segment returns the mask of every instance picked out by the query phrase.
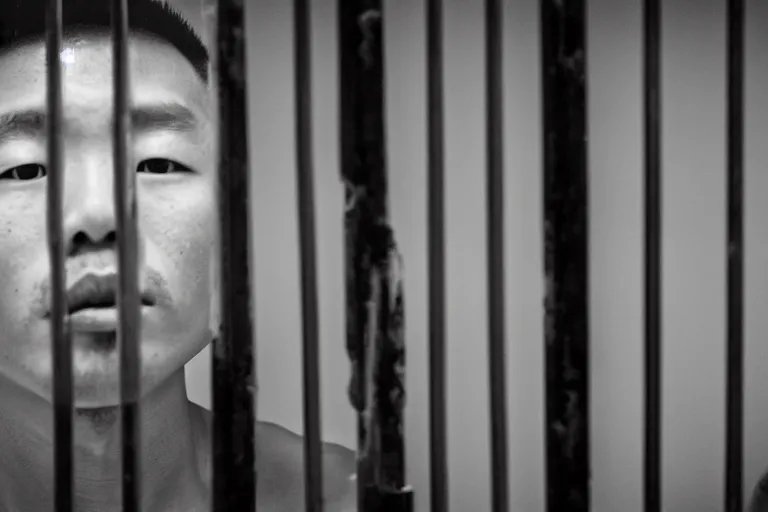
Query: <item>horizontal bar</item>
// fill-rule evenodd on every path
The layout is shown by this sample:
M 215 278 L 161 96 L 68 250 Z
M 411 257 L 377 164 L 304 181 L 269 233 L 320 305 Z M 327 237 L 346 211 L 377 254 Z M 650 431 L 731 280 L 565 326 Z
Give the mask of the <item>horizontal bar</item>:
M 71 512 L 74 506 L 73 425 L 73 360 L 66 301 L 66 275 L 65 266 L 67 242 L 65 238 L 63 226 L 63 196 L 64 180 L 62 132 L 63 116 L 61 47 L 62 43 L 62 0 L 49 0 L 47 14 L 46 51 L 47 73 L 47 105 L 49 122 L 47 128 L 47 147 L 49 167 L 47 201 L 47 232 L 51 271 L 52 311 L 51 320 L 52 378 L 53 382 L 52 389 L 54 408 L 54 496 L 56 512 Z
M 727 318 L 726 463 L 725 512 L 741 512 L 743 508 L 743 408 L 744 350 L 743 346 L 744 244 L 743 222 L 744 212 L 743 140 L 744 124 L 744 33 L 745 13 L 744 0 L 727 0 L 727 149 L 728 183 L 727 202 L 728 206 L 727 223 L 727 285 L 728 289 Z
M 543 116 L 544 205 L 545 241 L 544 262 L 547 286 L 545 337 L 546 352 L 547 508 L 549 512 L 586 512 L 590 505 L 589 407 L 588 258 L 588 197 L 586 75 L 586 17 L 585 0 L 541 0 Z
M 427 0 L 427 73 L 428 165 L 427 201 L 428 205 L 429 309 L 429 392 L 431 507 L 432 512 L 449 512 L 447 444 L 446 369 L 445 327 L 446 323 L 445 302 L 445 233 L 444 132 L 443 5 L 442 0 Z
M 314 191 L 313 176 L 314 168 L 312 154 L 312 92 L 311 63 L 311 24 L 309 4 L 307 0 L 294 0 L 294 37 L 297 173 L 297 197 L 298 203 L 301 264 L 302 331 L 303 362 L 303 398 L 305 481 L 305 506 L 307 512 L 321 512 L 323 508 L 323 481 L 321 452 L 319 343 L 317 338 L 319 333 Z
M 218 0 L 216 16 L 216 51 L 212 52 L 211 77 L 219 78 L 212 99 L 217 106 L 218 136 L 215 142 L 218 154 L 218 185 L 221 289 L 221 333 L 213 342 L 212 361 L 213 384 L 213 509 L 217 512 L 236 512 L 256 509 L 255 428 L 255 369 L 256 343 L 253 330 L 251 280 L 251 237 L 249 199 L 250 190 L 246 90 L 245 34 L 244 0 Z
M 504 149 L 503 130 L 503 17 L 501 0 L 485 0 L 485 30 L 486 38 L 485 51 L 487 174 L 486 180 L 487 230 L 488 325 L 489 331 L 488 350 L 490 405 L 490 454 L 492 474 L 491 501 L 493 512 L 507 512 L 509 508 L 508 487 L 508 452 L 506 374 L 504 238 L 504 172 L 503 153 Z
M 644 472 L 644 512 L 661 512 L 661 316 L 661 246 L 662 236 L 660 154 L 661 150 L 660 71 L 660 0 L 644 0 L 644 57 L 645 199 L 645 296 L 645 425 Z

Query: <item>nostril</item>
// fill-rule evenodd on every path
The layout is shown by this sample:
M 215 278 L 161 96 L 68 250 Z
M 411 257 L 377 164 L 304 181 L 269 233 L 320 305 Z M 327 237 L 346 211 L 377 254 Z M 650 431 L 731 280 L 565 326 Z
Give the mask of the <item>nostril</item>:
M 115 230 L 111 230 L 101 239 L 97 240 L 84 231 L 80 231 L 76 233 L 72 240 L 72 243 L 75 248 L 81 248 L 88 245 L 99 244 L 112 245 L 117 242 L 117 235 Z
M 89 239 L 88 235 L 84 232 L 82 231 L 78 231 L 80 232 L 77 232 L 73 239 L 73 244 L 77 247 L 79 247 L 88 243 L 88 239 Z

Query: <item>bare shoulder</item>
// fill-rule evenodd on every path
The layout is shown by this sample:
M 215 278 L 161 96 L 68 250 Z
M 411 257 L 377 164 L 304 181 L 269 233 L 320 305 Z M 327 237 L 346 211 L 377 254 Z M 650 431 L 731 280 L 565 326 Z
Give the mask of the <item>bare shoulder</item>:
M 304 457 L 302 437 L 276 424 L 265 422 L 258 422 L 256 428 L 256 454 L 258 478 L 257 491 L 259 509 L 271 512 L 291 512 L 304 509 Z M 356 470 L 355 452 L 338 444 L 324 443 L 322 447 L 323 461 L 323 480 L 325 511 L 330 512 L 346 512 L 356 510 L 356 486 L 353 477 Z M 209 440 L 212 432 L 212 413 L 195 405 L 196 414 L 201 424 L 200 441 Z M 210 442 L 200 442 L 200 446 L 209 445 L 205 455 L 200 461 L 202 471 L 210 479 L 211 458 L 210 457 Z
M 304 502 L 304 463 L 303 438 L 276 424 L 261 422 L 257 426 L 257 469 L 259 473 L 259 492 L 265 491 L 267 495 L 272 494 L 272 490 L 277 490 L 281 496 L 292 495 L 296 498 L 289 499 L 291 507 L 298 506 L 295 510 L 303 509 Z M 355 484 L 353 477 L 355 470 L 355 455 L 353 451 L 336 444 L 324 443 L 322 447 L 323 463 L 323 483 L 325 504 L 327 512 L 344 512 L 355 509 Z
M 768 512 L 768 471 L 761 476 L 761 477 L 753 491 L 749 504 L 748 512 Z

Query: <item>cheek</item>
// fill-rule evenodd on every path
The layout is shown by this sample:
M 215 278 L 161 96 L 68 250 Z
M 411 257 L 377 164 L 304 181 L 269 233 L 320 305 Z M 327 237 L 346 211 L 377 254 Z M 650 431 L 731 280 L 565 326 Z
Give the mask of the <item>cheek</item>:
M 8 197 L 0 193 L 0 318 L 5 332 L 18 330 L 19 322 L 29 318 L 30 309 L 37 297 L 38 285 L 47 272 L 49 267 L 44 213 L 32 207 L 36 202 L 27 198 L 23 201 L 14 200 L 13 196 Z
M 0 250 L 0 323 L 3 327 L 3 333 L 2 338 L 9 336 L 14 339 L 19 329 L 23 329 L 22 323 L 25 317 L 23 304 L 30 302 L 31 294 L 27 293 L 27 300 L 24 300 L 23 284 L 24 280 L 20 270 L 10 258 L 14 258 L 14 252 L 4 244 Z M 0 339 L 0 345 L 4 345 L 1 341 L 9 341 Z M 8 347 L 2 346 L 3 351 Z
M 190 308 L 192 314 L 200 314 L 196 309 L 207 302 L 210 296 L 209 285 L 210 276 L 211 250 L 214 232 L 214 204 L 209 194 L 189 195 L 187 200 L 181 201 L 178 194 L 174 200 L 168 200 L 158 203 L 163 205 L 162 209 L 155 209 L 153 214 L 149 207 L 144 210 L 147 214 L 145 243 L 147 244 L 146 265 L 158 271 L 165 277 L 178 313 L 186 317 Z
M 172 267 L 172 271 L 168 275 L 169 286 L 177 308 L 182 310 L 183 317 L 189 314 L 200 314 L 200 307 L 207 305 L 210 296 L 209 283 L 210 252 L 206 246 L 208 239 L 202 238 L 200 245 L 191 245 L 184 250 L 169 256 L 168 261 Z

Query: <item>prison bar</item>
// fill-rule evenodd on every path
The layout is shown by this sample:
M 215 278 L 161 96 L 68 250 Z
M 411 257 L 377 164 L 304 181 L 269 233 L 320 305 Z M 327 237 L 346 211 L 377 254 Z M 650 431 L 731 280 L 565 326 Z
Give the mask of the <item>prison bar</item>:
M 251 237 L 249 201 L 250 186 L 249 173 L 246 89 L 245 40 L 246 33 L 243 0 L 217 0 L 216 19 L 216 49 L 211 56 L 212 77 L 218 80 L 214 98 L 217 105 L 218 136 L 215 143 L 218 151 L 218 193 L 220 232 L 221 310 L 221 334 L 213 343 L 212 359 L 213 389 L 213 509 L 217 512 L 233 512 L 256 509 L 255 433 L 255 387 L 254 369 L 256 354 L 253 327 L 250 261 Z
M 503 16 L 501 0 L 485 0 L 485 46 L 486 88 L 487 200 L 487 244 L 488 314 L 489 342 L 488 348 L 490 429 L 490 456 L 492 473 L 491 502 L 493 512 L 507 512 L 509 508 L 508 487 L 508 458 L 506 384 L 504 243 L 503 116 Z
M 301 256 L 301 293 L 302 315 L 304 449 L 305 479 L 305 506 L 307 512 L 323 512 L 320 407 L 320 381 L 318 331 L 319 332 L 314 192 L 312 145 L 312 100 L 310 11 L 308 0 L 294 0 L 294 39 L 297 175 L 297 204 L 299 219 L 299 248 Z
M 545 309 L 546 381 L 546 443 L 547 511 L 552 512 L 585 512 L 589 509 L 590 495 L 588 366 L 588 232 L 587 209 L 588 201 L 587 162 L 585 10 L 585 0 L 541 0 L 541 32 L 543 107 L 543 171 L 545 243 L 544 261 L 547 289 Z
M 362 261 L 365 250 L 364 228 L 367 212 L 359 202 L 369 176 L 359 171 L 363 155 L 358 154 L 362 146 L 358 141 L 363 134 L 357 123 L 359 110 L 356 98 L 360 79 L 357 67 L 359 40 L 357 17 L 360 4 L 354 0 L 337 0 L 337 39 L 339 67 L 339 129 L 340 177 L 345 186 L 344 208 L 344 240 L 346 348 L 351 364 L 351 376 L 348 389 L 349 399 L 357 414 L 357 449 L 356 472 L 357 510 L 364 510 L 367 476 L 361 455 L 365 435 L 363 418 L 365 389 L 364 369 L 365 345 L 363 339 L 367 314 L 365 308 L 366 298 L 366 280 L 362 270 Z
M 413 506 L 412 489 L 405 484 L 404 408 L 405 400 L 405 360 L 404 299 L 402 261 L 388 217 L 387 199 L 388 189 L 386 142 L 384 35 L 384 13 L 382 0 L 340 0 L 337 4 L 339 67 L 339 95 L 341 180 L 345 188 L 344 226 L 346 317 L 346 346 L 352 369 L 348 390 L 349 399 L 357 414 L 357 509 L 366 512 L 409 512 Z
M 141 325 L 139 287 L 136 175 L 132 170 L 133 159 L 129 150 L 131 130 L 130 110 L 131 106 L 128 49 L 128 11 L 127 0 L 111 0 L 112 23 L 114 103 L 113 148 L 114 193 L 117 239 L 118 285 L 117 299 L 119 326 L 120 372 L 120 406 L 122 449 L 122 496 L 123 510 L 127 512 L 138 512 L 141 508 L 141 481 L 140 384 L 140 345 Z
M 429 335 L 429 373 L 430 489 L 431 511 L 436 512 L 449 512 L 448 487 L 446 388 L 445 317 L 445 275 L 444 134 L 443 18 L 442 0 L 427 0 L 427 37 L 428 173 L 427 198 L 428 209 Z
M 51 342 L 53 375 L 54 431 L 54 500 L 57 512 L 71 512 L 74 506 L 73 423 L 73 355 L 67 310 L 65 261 L 67 244 L 63 226 L 63 146 L 60 136 L 63 120 L 62 65 L 61 59 L 62 35 L 62 0 L 48 0 L 46 27 L 47 102 L 48 117 L 47 138 L 48 165 L 51 171 L 48 176 L 47 207 L 47 233 L 51 272 Z
M 644 284 L 645 343 L 644 378 L 645 390 L 644 397 L 645 417 L 644 440 L 644 512 L 661 512 L 661 308 L 661 243 L 662 239 L 661 194 L 661 99 L 660 70 L 661 42 L 660 21 L 661 17 L 660 0 L 645 0 L 643 26 L 644 132 L 644 203 L 645 223 Z
M 743 346 L 744 244 L 743 224 L 744 210 L 743 204 L 744 100 L 744 33 L 745 13 L 744 0 L 728 0 L 727 7 L 727 219 L 727 278 L 728 298 L 727 302 L 726 417 L 725 512 L 741 512 L 743 508 L 743 394 L 744 350 Z
M 545 267 L 548 285 L 546 310 L 547 386 L 547 510 L 589 510 L 587 318 L 587 201 L 584 0 L 545 0 L 541 3 L 544 136 Z M 214 509 L 220 511 L 255 508 L 253 341 L 249 268 L 248 162 L 245 99 L 243 0 L 218 0 L 217 62 L 219 123 L 219 198 L 221 219 L 222 333 L 214 342 Z M 127 50 L 128 23 L 127 0 L 112 0 L 115 92 L 114 163 L 118 245 L 124 510 L 140 510 L 139 343 L 137 204 L 134 172 L 129 172 L 130 105 Z M 728 0 L 728 90 L 727 117 L 728 225 L 726 512 L 741 511 L 743 498 L 743 209 L 744 0 Z M 66 313 L 65 242 L 62 223 L 63 177 L 61 62 L 62 0 L 50 0 L 47 13 L 48 129 L 49 184 L 47 222 L 51 265 L 55 448 L 55 510 L 72 511 L 74 488 L 72 478 L 72 352 Z M 645 511 L 659 511 L 661 500 L 660 370 L 661 276 L 660 81 L 660 6 L 658 0 L 646 0 L 644 21 L 645 193 L 646 418 Z M 489 326 L 493 510 L 507 508 L 503 330 L 503 179 L 501 48 L 501 7 L 498 1 L 486 0 Z M 317 295 L 311 145 L 311 97 L 309 9 L 306 0 L 295 0 L 295 32 L 298 183 L 302 261 L 307 511 L 322 511 L 322 476 L 320 444 Z M 428 48 L 430 275 L 434 275 L 430 289 L 430 367 L 432 431 L 433 510 L 447 511 L 444 415 L 444 304 L 436 292 L 444 290 L 442 90 L 442 12 L 439 0 L 428 0 Z

